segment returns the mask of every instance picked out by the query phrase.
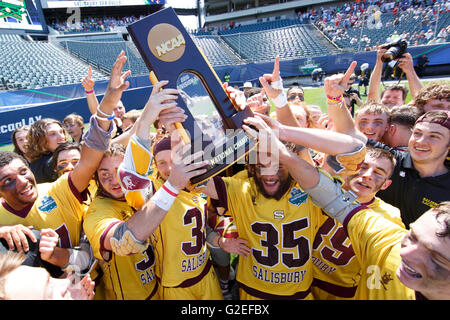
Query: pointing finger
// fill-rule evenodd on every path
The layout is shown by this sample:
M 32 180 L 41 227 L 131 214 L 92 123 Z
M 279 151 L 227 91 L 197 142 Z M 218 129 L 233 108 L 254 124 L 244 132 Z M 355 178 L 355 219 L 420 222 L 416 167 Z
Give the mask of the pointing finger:
M 356 61 L 353 61 L 350 65 L 346 72 L 345 72 L 344 76 L 341 81 L 341 82 L 346 83 L 348 82 L 356 67 L 357 63 Z

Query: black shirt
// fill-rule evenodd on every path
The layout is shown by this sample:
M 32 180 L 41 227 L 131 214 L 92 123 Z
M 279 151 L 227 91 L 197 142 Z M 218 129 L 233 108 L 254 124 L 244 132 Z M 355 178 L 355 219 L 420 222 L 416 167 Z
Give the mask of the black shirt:
M 56 174 L 53 170 L 52 161 L 52 157 L 53 153 L 49 153 L 51 154 L 44 155 L 39 158 L 31 163 L 30 164 L 30 168 L 34 175 L 36 180 L 36 183 L 41 183 L 52 182 L 56 180 L 57 179 L 57 175 Z
M 413 222 L 429 209 L 444 201 L 450 201 L 450 166 L 448 172 L 438 176 L 421 178 L 414 166 L 409 152 L 394 150 L 387 146 L 381 143 L 370 140 L 367 143 L 373 146 L 390 150 L 395 156 L 397 163 L 391 178 L 392 184 L 385 190 L 381 190 L 376 194 L 384 201 L 400 209 L 403 222 L 408 229 L 409 224 Z
M 32 230 L 37 240 L 37 243 L 32 242 L 30 238 L 26 235 L 27 241 L 28 239 L 29 250 L 24 254 L 26 258 L 22 265 L 26 266 L 35 267 L 42 267 L 46 269 L 50 274 L 53 277 L 59 278 L 64 274 L 60 267 L 55 266 L 45 261 L 41 260 L 40 256 L 39 247 L 40 240 L 41 238 L 39 230 Z M 9 246 L 5 239 L 0 238 L 0 255 L 9 251 Z M 15 249 L 14 252 L 17 252 L 17 249 Z

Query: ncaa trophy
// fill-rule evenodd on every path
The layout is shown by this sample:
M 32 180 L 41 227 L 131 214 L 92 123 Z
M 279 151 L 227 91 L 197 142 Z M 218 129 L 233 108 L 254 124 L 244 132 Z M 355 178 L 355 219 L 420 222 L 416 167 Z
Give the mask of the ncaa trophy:
M 203 160 L 207 160 L 206 170 L 204 174 L 191 178 L 191 184 L 196 185 L 216 175 L 230 166 L 243 157 L 257 144 L 256 140 L 245 133 L 240 127 L 244 118 L 254 115 L 248 106 L 242 110 L 230 100 L 217 75 L 206 58 L 196 45 L 184 27 L 173 9 L 169 7 L 152 14 L 132 24 L 127 27 L 133 41 L 150 71 L 150 79 L 154 85 L 157 79 L 170 81 L 165 87 L 177 89 L 180 93 L 177 101 L 178 106 L 183 108 L 188 118 L 182 124 L 178 123 L 176 126 L 185 144 L 191 143 L 191 153 L 204 150 Z

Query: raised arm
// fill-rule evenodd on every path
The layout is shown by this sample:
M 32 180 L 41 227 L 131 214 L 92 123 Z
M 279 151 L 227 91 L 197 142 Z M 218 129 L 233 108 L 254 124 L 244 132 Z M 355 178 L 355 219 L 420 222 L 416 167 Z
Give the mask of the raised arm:
M 172 146 L 172 166 L 170 175 L 168 179 L 158 191 L 129 219 L 125 222 L 114 225 L 108 232 L 105 237 L 104 245 L 106 250 L 111 250 L 117 254 L 122 255 L 132 254 L 143 251 L 148 244 L 147 240 L 162 221 L 181 190 L 185 188 L 191 178 L 197 175 L 204 173 L 206 169 L 199 169 L 207 163 L 205 162 L 192 162 L 202 155 L 198 153 L 182 159 L 179 155 L 181 150 L 185 147 L 180 138 L 175 137 L 172 142 L 176 144 Z M 175 131 L 172 136 L 177 136 Z
M 84 78 L 82 79 L 81 83 L 85 90 L 88 106 L 90 111 L 92 115 L 96 114 L 98 105 L 98 100 L 95 94 L 94 89 L 95 82 L 92 78 L 92 70 L 91 66 L 89 66 L 88 71 L 88 75 Z
M 300 126 L 288 103 L 285 92 L 284 91 L 282 79 L 280 75 L 279 64 L 279 57 L 277 56 L 274 63 L 274 68 L 272 74 L 265 74 L 259 78 L 259 80 L 271 104 L 275 106 L 277 120 L 281 123 L 289 126 L 300 127 Z
M 324 87 L 327 103 L 327 112 L 334 125 L 334 130 L 337 132 L 349 135 L 365 143 L 367 142 L 367 137 L 362 133 L 356 129 L 353 119 L 349 111 L 345 106 L 343 100 L 343 93 L 348 82 L 356 66 L 356 61 L 353 61 L 345 73 L 346 74 L 338 74 L 325 78 Z
M 333 156 L 350 152 L 355 150 L 364 146 L 363 142 L 351 136 L 327 130 L 308 128 L 300 128 L 292 127 L 280 124 L 278 121 L 267 116 L 258 114 L 253 118 L 248 118 L 243 121 L 247 124 L 255 126 L 257 128 L 267 129 L 266 126 L 270 128 L 278 139 L 289 142 L 301 145 Z M 273 135 L 268 135 L 267 137 L 272 139 Z M 265 125 L 262 124 L 261 120 L 263 121 Z
M 123 50 L 119 55 L 112 69 L 110 78 L 106 92 L 100 104 L 99 104 L 95 115 L 91 116 L 89 130 L 84 134 L 80 160 L 71 174 L 72 183 L 79 192 L 81 192 L 86 189 L 102 158 L 105 151 L 109 146 L 114 125 L 112 121 L 114 117 L 113 109 L 121 98 L 122 94 L 128 87 L 129 83 L 126 79 L 130 73 L 130 70 L 122 75 L 122 69 L 127 59 Z
M 423 86 L 416 72 L 415 71 L 413 63 L 413 59 L 410 53 L 405 53 L 398 61 L 398 66 L 402 69 L 405 74 L 407 78 L 410 91 L 411 95 L 413 99 L 417 96 L 417 94 Z
M 383 46 L 385 45 L 381 45 L 378 50 L 377 53 L 376 62 L 373 70 L 370 77 L 369 83 L 368 96 L 367 101 L 378 103 L 380 99 L 380 88 L 382 73 L 383 63 L 381 59 L 381 58 L 386 51 Z

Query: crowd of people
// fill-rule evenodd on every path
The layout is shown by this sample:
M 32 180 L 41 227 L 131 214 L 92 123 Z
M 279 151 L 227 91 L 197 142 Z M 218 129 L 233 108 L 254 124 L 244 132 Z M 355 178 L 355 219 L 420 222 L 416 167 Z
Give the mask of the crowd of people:
M 143 18 L 142 15 L 138 17 L 134 16 L 122 17 L 106 17 L 100 18 L 92 16 L 83 18 L 79 21 L 55 21 L 49 24 L 51 27 L 57 31 L 65 33 L 76 33 L 99 32 L 109 32 L 120 31 L 116 28 L 121 27 L 125 27 Z
M 409 87 L 397 84 L 380 88 L 385 48 L 380 45 L 375 66 L 370 75 L 365 102 L 354 85 L 357 61 L 352 62 L 346 71 L 324 78 L 323 97 L 326 101 L 326 112 L 306 101 L 303 87 L 284 88 L 277 57 L 272 73 L 259 77 L 260 87 L 240 90 L 224 85 L 228 96 L 241 108 L 250 108 L 255 114 L 243 120 L 242 129 L 260 144 L 247 155 L 245 166 L 236 165 L 197 186 L 191 184 L 189 179 L 204 173 L 207 162 L 200 152 L 185 156 L 186 147 L 175 124 L 184 122 L 188 116 L 177 104 L 178 90 L 167 87 L 167 80 L 154 84 L 151 95 L 142 110 L 127 111 L 120 98 L 129 85 L 126 79 L 131 74 L 122 70 L 127 58 L 123 52 L 116 59 L 103 100 L 97 101 L 90 67 L 82 82 L 91 114 L 87 128 L 79 114 L 70 114 L 61 122 L 48 117 L 13 132 L 14 151 L 0 151 L 0 299 L 214 300 L 229 299 L 450 299 L 450 173 L 448 159 L 450 144 L 450 87 L 448 83 L 435 81 L 424 86 L 415 70 L 409 52 L 399 58 L 399 66 L 406 75 Z M 409 91 L 413 100 L 404 104 Z
M 436 27 L 442 15 L 450 11 L 450 1 L 378 1 L 374 0 L 354 3 L 346 3 L 341 7 L 322 8 L 319 10 L 311 10 L 305 13 L 299 14 L 299 19 L 304 22 L 313 23 L 334 42 L 345 40 L 352 46 L 358 45 L 366 51 L 376 51 L 383 42 L 376 42 L 367 35 L 364 29 L 369 30 L 370 27 L 381 31 L 386 28 L 398 26 L 403 21 L 415 21 L 414 30 L 406 30 L 400 33 L 395 30 L 384 39 L 386 43 L 392 42 L 399 38 L 406 41 L 411 46 L 430 44 L 443 43 L 448 41 L 448 34 L 450 30 L 447 25 L 436 31 Z M 353 28 L 362 28 L 362 34 L 357 36 L 349 34 L 348 30 Z M 384 22 L 380 18 L 381 14 L 390 14 L 390 19 Z

